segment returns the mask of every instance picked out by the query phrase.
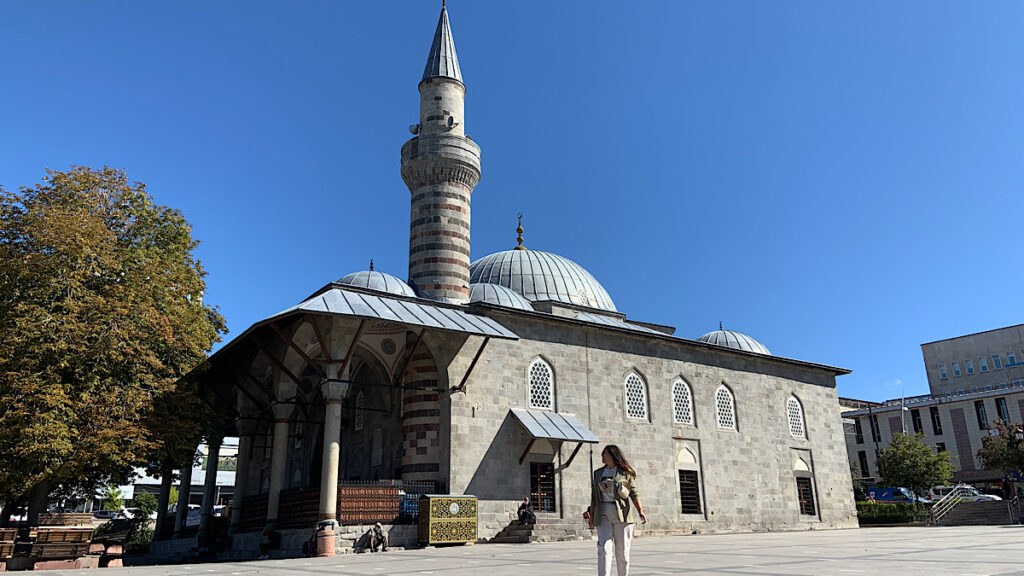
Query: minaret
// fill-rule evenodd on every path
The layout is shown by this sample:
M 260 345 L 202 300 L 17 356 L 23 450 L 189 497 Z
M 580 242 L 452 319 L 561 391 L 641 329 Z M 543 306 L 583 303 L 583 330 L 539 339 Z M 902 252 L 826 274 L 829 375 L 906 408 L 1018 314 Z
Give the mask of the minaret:
M 465 303 L 469 298 L 470 230 L 470 204 L 472 192 L 481 177 L 480 148 L 465 134 L 464 103 L 466 88 L 462 80 L 446 9 L 443 5 L 422 79 L 418 87 L 420 95 L 420 122 L 410 128 L 415 136 L 403 145 L 401 153 L 401 175 L 411 193 L 411 210 L 409 272 L 409 282 L 422 295 L 446 302 Z

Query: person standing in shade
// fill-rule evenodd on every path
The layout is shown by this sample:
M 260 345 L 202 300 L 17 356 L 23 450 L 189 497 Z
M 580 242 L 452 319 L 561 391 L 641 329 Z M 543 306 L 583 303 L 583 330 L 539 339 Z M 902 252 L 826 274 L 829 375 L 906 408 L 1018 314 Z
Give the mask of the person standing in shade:
M 647 524 L 647 517 L 639 500 L 639 496 L 636 486 L 636 474 L 617 445 L 607 445 L 602 452 L 603 466 L 593 473 L 591 504 L 584 516 L 587 520 L 590 529 L 597 528 L 598 540 L 598 576 L 611 576 L 611 568 L 613 553 L 616 562 L 618 576 L 628 576 L 631 540 L 633 535 L 634 522 L 633 507 L 642 524 Z

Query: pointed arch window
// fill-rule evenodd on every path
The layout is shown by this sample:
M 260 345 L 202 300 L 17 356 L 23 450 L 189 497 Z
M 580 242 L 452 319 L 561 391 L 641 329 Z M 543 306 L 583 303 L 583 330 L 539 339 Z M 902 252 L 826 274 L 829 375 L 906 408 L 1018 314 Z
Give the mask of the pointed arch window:
M 720 429 L 735 430 L 736 426 L 735 407 L 733 393 L 724 385 L 718 388 L 715 394 L 717 424 Z
M 677 380 L 673 386 L 673 414 L 675 423 L 692 425 L 694 424 L 692 395 L 689 387 L 683 380 Z
M 363 391 L 358 391 L 355 402 L 354 429 L 356 431 L 362 431 L 364 424 L 364 405 L 365 399 Z
M 543 360 L 538 358 L 531 363 L 528 370 L 529 388 L 529 404 L 531 408 L 536 408 L 550 410 L 554 408 L 554 381 L 553 372 L 549 364 Z
M 801 402 L 794 396 L 790 396 L 787 401 L 786 408 L 788 418 L 790 433 L 793 437 L 800 438 L 805 438 L 805 425 Z
M 626 378 L 625 385 L 625 389 L 626 411 L 629 418 L 646 420 L 648 417 L 646 385 L 637 373 L 632 373 Z

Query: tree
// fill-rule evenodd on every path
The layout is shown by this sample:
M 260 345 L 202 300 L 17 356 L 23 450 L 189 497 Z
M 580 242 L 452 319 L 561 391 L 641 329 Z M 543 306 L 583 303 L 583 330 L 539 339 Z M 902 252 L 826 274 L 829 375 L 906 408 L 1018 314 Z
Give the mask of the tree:
M 123 506 L 124 497 L 122 492 L 119 487 L 113 486 L 109 486 L 105 489 L 102 501 L 102 509 L 115 511 L 120 510 Z
M 982 447 L 977 451 L 977 456 L 985 469 L 999 472 L 1005 475 L 1015 471 L 1024 471 L 1024 441 L 1017 438 L 1020 425 L 1009 425 L 1001 420 L 996 420 L 996 427 L 999 434 L 995 436 L 986 436 L 982 438 Z
M 155 398 L 172 393 L 182 376 L 205 359 L 212 346 L 226 330 L 220 313 L 204 303 L 205 272 L 193 253 L 197 245 L 186 220 L 178 211 L 155 204 L 142 183 L 129 183 L 124 170 L 73 167 L 69 172 L 48 171 L 41 184 L 11 193 L 0 188 L 0 501 L 29 500 L 29 521 L 33 523 L 53 487 L 90 489 L 127 478 L 133 466 L 145 462 L 160 443 L 145 423 L 153 414 Z
M 177 488 L 172 486 L 169 494 L 168 505 L 171 506 L 175 505 L 178 501 L 179 495 Z
M 921 442 L 921 434 L 913 436 L 899 433 L 894 435 L 889 445 L 878 451 L 877 466 L 880 477 L 886 486 L 904 487 L 919 495 L 924 494 L 931 487 L 948 483 L 955 468 L 947 452 L 937 453 Z

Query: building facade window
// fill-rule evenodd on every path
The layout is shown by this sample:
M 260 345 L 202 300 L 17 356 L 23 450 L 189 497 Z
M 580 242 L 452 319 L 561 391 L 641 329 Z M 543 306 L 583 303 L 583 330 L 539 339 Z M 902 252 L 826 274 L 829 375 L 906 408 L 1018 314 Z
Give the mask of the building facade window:
M 549 410 L 554 408 L 554 381 L 553 372 L 550 366 L 543 359 L 536 359 L 530 364 L 528 372 L 529 382 L 529 403 L 531 408 L 536 408 Z
M 921 417 L 920 410 L 916 409 L 912 409 L 911 414 L 913 427 L 915 434 L 923 434 L 923 426 Z
M 940 378 L 944 380 L 948 378 L 948 375 L 945 364 L 940 364 L 939 367 Z
M 801 404 L 795 396 L 790 396 L 786 404 L 786 409 L 789 425 L 790 435 L 797 438 L 805 438 L 805 428 L 804 417 Z
M 945 443 L 941 442 L 937 442 L 939 443 L 936 443 L 936 452 L 938 453 L 947 452 Z
M 881 437 L 880 432 L 877 415 L 871 414 L 869 417 L 869 423 L 873 442 L 877 442 L 881 441 Z
M 811 478 L 807 477 L 797 477 L 796 480 L 800 511 L 801 515 L 807 515 L 811 516 L 815 515 L 815 508 Z
M 1016 364 L 1015 352 L 1008 352 L 1007 355 L 1007 364 L 1008 366 L 1012 366 Z
M 983 356 L 979 358 L 979 363 L 980 369 L 982 373 L 988 372 L 989 368 L 988 367 L 987 358 Z
M 735 430 L 736 428 L 735 406 L 733 396 L 730 390 L 724 386 L 720 386 L 717 390 L 715 394 L 717 424 L 720 429 Z
M 694 425 L 692 395 L 689 386 L 681 380 L 677 380 L 673 385 L 673 412 L 674 422 L 680 424 Z
M 942 435 L 942 426 L 939 412 L 938 407 L 933 406 L 929 408 L 932 426 L 934 435 Z
M 681 513 L 686 514 L 698 514 L 702 513 L 701 507 L 700 490 L 698 472 L 694 470 L 678 470 L 680 492 L 681 504 Z
M 1009 423 L 1009 417 L 1007 403 L 1005 397 L 999 397 L 995 399 L 997 410 L 998 417 L 1005 423 Z
M 855 418 L 855 440 L 857 444 L 864 444 L 864 438 L 862 426 L 860 418 Z
M 953 373 L 954 377 L 960 377 L 961 375 L 961 371 L 959 362 L 953 362 L 952 365 Z
M 554 464 L 545 462 L 531 462 L 531 477 L 530 482 L 531 494 L 531 507 L 535 510 L 545 512 L 556 512 L 556 501 L 554 473 Z
M 870 472 L 866 452 L 862 450 L 858 452 L 858 458 L 861 475 L 862 479 L 870 476 Z
M 976 413 L 979 429 L 984 430 L 988 428 L 988 421 L 986 411 L 983 400 L 974 401 L 974 405 Z
M 363 391 L 359 391 L 356 396 L 355 404 L 354 425 L 354 431 L 362 431 L 364 424 L 364 410 L 365 396 Z
M 998 370 L 1002 368 L 1002 362 L 1000 357 L 998 354 L 994 354 L 993 356 L 992 354 L 993 364 L 993 369 Z
M 965 368 L 968 375 L 973 375 L 975 370 L 974 369 L 974 365 L 972 360 L 968 359 L 965 362 Z
M 627 414 L 629 418 L 646 420 L 648 416 L 646 386 L 642 379 L 635 373 L 631 373 L 627 378 L 625 382 L 625 395 Z

